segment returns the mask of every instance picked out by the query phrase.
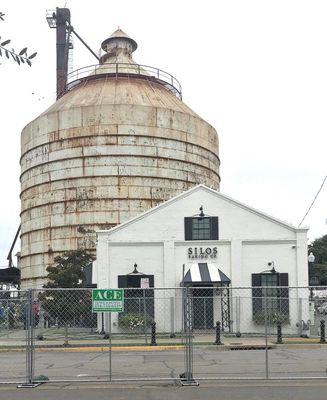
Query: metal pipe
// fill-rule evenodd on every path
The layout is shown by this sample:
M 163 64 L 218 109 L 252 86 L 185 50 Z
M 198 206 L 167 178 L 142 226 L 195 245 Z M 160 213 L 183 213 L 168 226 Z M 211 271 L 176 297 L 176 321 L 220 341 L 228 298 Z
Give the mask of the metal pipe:
M 320 343 L 324 344 L 326 343 L 325 330 L 325 320 L 321 320 L 320 323 Z
M 16 243 L 19 233 L 21 229 L 21 224 L 20 224 L 15 235 L 14 239 L 9 252 L 7 258 L 8 262 L 9 261 L 8 265 L 9 267 L 13 267 L 12 256 L 12 252 Z
M 94 55 L 97 60 L 100 61 L 100 59 L 96 54 L 87 44 L 77 33 L 72 26 L 70 26 L 71 30 L 75 35 L 82 43 L 92 54 L 93 55 Z

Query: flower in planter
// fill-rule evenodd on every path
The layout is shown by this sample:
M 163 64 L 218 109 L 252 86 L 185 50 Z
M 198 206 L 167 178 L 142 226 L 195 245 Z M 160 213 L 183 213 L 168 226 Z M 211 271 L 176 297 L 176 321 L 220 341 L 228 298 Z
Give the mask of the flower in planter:
M 127 330 L 132 331 L 137 331 L 150 327 L 153 321 L 151 317 L 146 315 L 146 316 L 138 314 L 120 314 L 119 317 L 119 327 L 124 328 Z
M 267 317 L 267 323 L 271 325 L 275 325 L 278 323 L 287 324 L 290 322 L 289 315 L 284 313 L 278 312 L 268 312 L 266 317 L 264 310 L 261 312 L 257 312 L 257 313 L 253 315 L 253 322 L 258 325 L 264 325 Z

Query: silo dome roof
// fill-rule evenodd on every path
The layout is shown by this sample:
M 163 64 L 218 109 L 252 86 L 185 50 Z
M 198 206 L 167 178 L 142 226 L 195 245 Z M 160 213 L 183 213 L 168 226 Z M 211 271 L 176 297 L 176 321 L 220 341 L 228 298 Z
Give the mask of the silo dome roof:
M 163 86 L 154 82 L 143 79 L 124 77 L 120 77 L 117 79 L 96 79 L 87 81 L 84 85 L 79 85 L 69 91 L 59 99 L 47 110 L 42 114 L 47 114 L 53 112 L 68 110 L 74 107 L 82 107 L 111 105 L 136 105 L 140 106 L 162 108 L 191 115 L 197 118 L 201 118 L 196 113 L 177 97 Z
M 168 109 L 197 117 L 200 117 L 181 101 L 181 88 L 179 82 L 170 74 L 153 67 L 137 64 L 131 55 L 137 47 L 136 41 L 129 37 L 122 29 L 118 28 L 107 39 L 102 42 L 102 48 L 105 52 L 100 59 L 100 64 L 77 70 L 77 79 L 72 81 L 68 80 L 68 91 L 47 110 L 43 114 L 69 109 L 73 107 L 81 107 L 111 105 L 130 105 L 145 106 Z

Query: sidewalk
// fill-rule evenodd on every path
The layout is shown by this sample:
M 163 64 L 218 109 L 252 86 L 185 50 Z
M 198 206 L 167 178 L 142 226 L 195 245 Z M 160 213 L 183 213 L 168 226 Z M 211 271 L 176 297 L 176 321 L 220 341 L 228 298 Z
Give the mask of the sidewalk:
M 45 350 L 86 351 L 107 351 L 109 346 L 109 339 L 103 339 L 103 335 L 96 333 L 74 334 L 69 335 L 68 346 L 64 346 L 65 340 L 63 332 L 55 329 L 49 329 L 45 330 L 36 330 L 35 335 L 34 344 L 37 350 Z M 125 337 L 112 335 L 111 345 L 114 350 L 126 351 L 157 350 L 174 350 L 183 349 L 184 344 L 181 337 L 171 337 L 158 334 L 155 346 L 151 345 L 151 334 L 145 336 L 133 336 Z M 238 337 L 227 335 L 221 337 L 221 345 L 214 344 L 215 340 L 215 334 L 195 334 L 193 338 L 193 344 L 196 346 L 207 346 L 221 350 L 264 349 L 266 345 L 266 340 L 264 336 L 244 336 Z M 0 332 L 0 351 L 24 351 L 26 344 L 26 331 L 22 330 Z M 327 348 L 327 346 L 319 343 L 319 338 L 283 337 L 283 344 L 276 344 L 276 335 L 268 337 L 267 346 L 270 349 L 278 346 L 294 348 L 298 346 L 302 348 L 323 346 Z

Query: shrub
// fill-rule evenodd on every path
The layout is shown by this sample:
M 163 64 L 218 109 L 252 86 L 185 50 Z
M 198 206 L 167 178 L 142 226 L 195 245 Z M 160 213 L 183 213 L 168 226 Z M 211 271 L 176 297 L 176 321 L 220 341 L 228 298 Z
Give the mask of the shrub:
M 284 313 L 278 312 L 269 312 L 267 316 L 267 323 L 270 324 L 276 325 L 278 323 L 287 324 L 290 322 L 289 317 L 289 315 Z M 253 315 L 253 322 L 258 325 L 264 325 L 265 323 L 265 312 L 259 312 Z
M 142 331 L 145 329 L 149 328 L 154 321 L 152 317 L 148 315 L 136 314 L 128 313 L 126 314 L 119 314 L 119 327 L 133 332 Z

